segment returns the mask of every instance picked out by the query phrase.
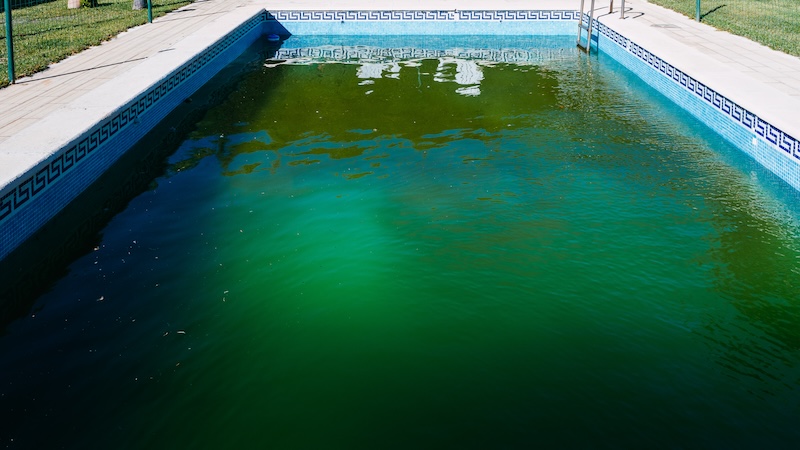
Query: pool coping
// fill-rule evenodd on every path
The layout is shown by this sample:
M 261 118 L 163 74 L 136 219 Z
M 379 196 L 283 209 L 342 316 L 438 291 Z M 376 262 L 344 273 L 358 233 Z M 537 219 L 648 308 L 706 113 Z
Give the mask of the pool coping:
M 442 10 L 420 9 L 392 10 L 339 10 L 319 9 L 267 10 L 257 4 L 249 4 L 230 11 L 169 48 L 150 56 L 124 73 L 90 91 L 0 144 L 0 260 L 6 257 L 62 209 L 125 151 L 125 143 L 109 145 L 124 129 L 128 140 L 140 138 L 176 105 L 186 99 L 228 61 L 277 22 L 290 26 L 293 21 L 337 23 L 353 22 L 374 23 L 426 21 L 443 23 L 464 22 L 503 22 L 542 20 L 577 21 L 576 10 L 560 8 L 520 10 Z M 759 156 L 758 152 L 748 153 L 800 191 L 800 147 L 796 138 L 800 133 L 798 121 L 790 112 L 796 101 L 767 86 L 755 83 L 745 74 L 731 74 L 707 61 L 698 64 L 704 55 L 689 46 L 675 44 L 664 50 L 655 37 L 644 30 L 645 24 L 604 15 L 598 18 L 596 43 L 600 51 L 613 53 L 620 49 L 635 58 L 623 63 L 648 82 L 654 74 L 673 83 L 661 91 L 678 102 L 687 92 L 700 102 L 692 113 L 705 123 L 708 114 L 724 116 L 737 127 L 731 135 L 725 136 L 727 124 L 712 117 L 710 125 L 738 146 L 745 145 L 749 135 L 777 151 L 783 159 L 772 161 Z M 81 183 L 64 184 L 71 189 L 52 189 L 88 157 L 98 153 L 110 153 L 102 163 L 94 163 Z M 771 96 L 773 109 L 764 110 L 751 106 L 765 95 Z M 774 168 L 783 164 L 794 172 L 790 178 Z M 723 73 L 727 75 L 722 83 L 713 79 Z M 676 86 L 684 91 L 670 95 Z M 642 71 L 642 63 L 652 70 Z M 114 151 L 94 151 L 108 147 Z M 206 74 L 195 77 L 202 70 Z

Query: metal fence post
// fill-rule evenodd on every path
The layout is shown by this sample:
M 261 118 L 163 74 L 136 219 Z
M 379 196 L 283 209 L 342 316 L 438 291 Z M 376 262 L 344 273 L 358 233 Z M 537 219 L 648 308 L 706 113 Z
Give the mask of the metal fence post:
M 696 21 L 700 22 L 701 20 L 700 14 L 701 6 L 701 0 L 696 0 Z
M 5 20 L 6 45 L 7 49 L 7 66 L 9 82 L 13 84 L 15 80 L 14 62 L 13 45 L 11 6 L 10 0 L 4 0 Z
M 152 2 L 151 0 L 147 0 L 148 19 L 148 23 L 152 23 Z

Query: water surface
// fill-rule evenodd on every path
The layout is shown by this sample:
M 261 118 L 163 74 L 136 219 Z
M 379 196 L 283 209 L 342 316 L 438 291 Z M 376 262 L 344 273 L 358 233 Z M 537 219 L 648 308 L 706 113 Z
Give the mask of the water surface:
M 606 58 L 587 58 L 574 49 L 572 39 L 465 39 L 444 47 L 439 39 L 405 45 L 357 40 L 308 50 L 303 39 L 288 41 L 281 53 L 245 78 L 237 90 L 209 113 L 169 160 L 169 170 L 103 230 L 96 249 L 73 263 L 67 274 L 0 338 L 0 443 L 5 448 L 532 448 L 677 448 L 788 447 L 800 443 L 800 302 L 797 198 L 785 186 Z

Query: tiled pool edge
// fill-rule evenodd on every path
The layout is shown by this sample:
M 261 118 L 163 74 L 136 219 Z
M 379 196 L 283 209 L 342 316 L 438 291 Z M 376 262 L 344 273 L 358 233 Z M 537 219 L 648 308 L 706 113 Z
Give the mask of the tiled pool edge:
M 331 11 L 325 10 L 287 11 L 275 10 L 270 13 L 293 34 L 300 35 L 493 35 L 531 35 L 530 24 L 536 22 L 536 35 L 571 34 L 579 17 L 579 12 L 571 10 L 396 10 Z
M 45 158 L 27 172 L 0 189 L 0 261 L 7 256 L 66 206 L 168 113 L 263 34 L 274 32 L 282 25 L 297 33 L 336 34 L 462 34 L 478 33 L 519 34 L 527 33 L 533 20 L 548 34 L 573 34 L 579 12 L 567 10 L 486 11 L 276 11 L 269 13 L 262 9 L 163 78 L 142 91 L 140 95 L 94 125 L 77 138 Z M 800 150 L 797 139 L 782 131 L 618 33 L 608 26 L 598 22 L 596 38 L 599 48 L 750 155 L 762 165 L 800 191 Z
M 800 192 L 800 141 L 722 94 L 705 83 L 690 76 L 669 62 L 617 32 L 603 22 L 596 22 L 597 34 L 597 49 L 613 58 L 648 84 L 712 129 L 771 172 L 781 178 L 796 190 Z
M 179 104 L 184 101 L 264 34 L 263 25 L 268 22 L 266 10 L 261 9 L 240 23 L 220 38 L 207 45 L 200 44 L 203 48 L 178 67 L 168 72 L 159 80 L 143 89 L 139 94 L 94 124 L 87 125 L 81 134 L 42 159 L 34 166 L 0 189 L 0 260 L 4 259 L 60 212 Z M 110 83 L 108 89 L 121 88 Z

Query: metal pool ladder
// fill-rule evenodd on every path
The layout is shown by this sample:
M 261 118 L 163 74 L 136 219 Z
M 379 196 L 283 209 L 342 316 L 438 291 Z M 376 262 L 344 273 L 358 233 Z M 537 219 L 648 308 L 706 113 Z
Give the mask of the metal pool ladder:
M 588 15 L 588 22 L 585 21 L 584 14 L 585 0 L 581 0 L 577 46 L 587 53 L 589 53 L 591 49 L 592 29 L 594 20 L 595 0 L 591 0 Z M 586 40 L 585 46 L 582 41 L 583 32 L 585 29 L 587 33 Z

